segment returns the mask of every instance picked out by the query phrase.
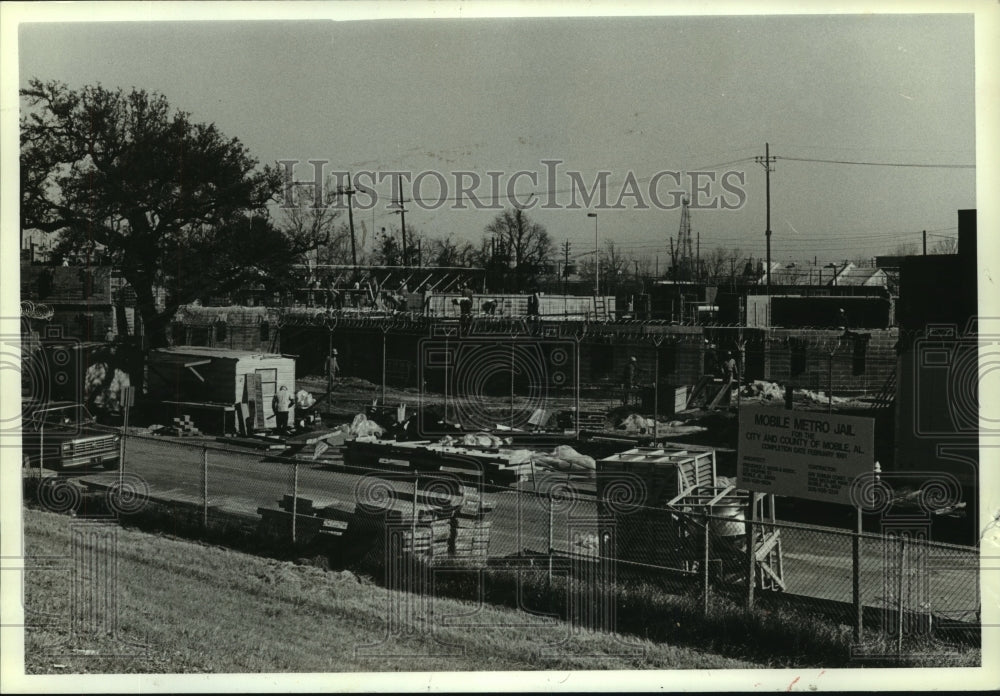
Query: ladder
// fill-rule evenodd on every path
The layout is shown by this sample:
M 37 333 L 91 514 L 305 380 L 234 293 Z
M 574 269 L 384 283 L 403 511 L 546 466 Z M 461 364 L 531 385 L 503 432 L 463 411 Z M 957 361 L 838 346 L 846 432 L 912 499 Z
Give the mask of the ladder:
M 723 399 L 723 397 L 727 397 L 726 402 L 727 406 L 731 401 L 733 384 L 732 380 L 724 380 L 723 384 L 707 407 L 709 410 L 713 410 L 717 408 Z
M 872 408 L 876 410 L 882 410 L 892 405 L 895 399 L 897 383 L 897 379 L 896 368 L 894 367 L 885 381 L 875 400 L 872 404 Z
M 594 314 L 596 319 L 603 320 L 608 318 L 607 299 L 605 296 L 594 296 Z

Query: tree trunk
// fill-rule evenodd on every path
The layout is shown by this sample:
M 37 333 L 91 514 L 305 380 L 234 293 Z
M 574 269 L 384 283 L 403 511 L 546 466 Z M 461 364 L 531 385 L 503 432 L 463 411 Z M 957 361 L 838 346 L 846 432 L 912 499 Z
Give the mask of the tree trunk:
M 158 348 L 167 346 L 166 326 L 173 313 L 160 313 L 156 307 L 155 296 L 152 283 L 148 275 L 139 271 L 131 272 L 125 270 L 125 277 L 136 293 L 136 304 L 143 323 L 144 332 L 149 348 Z

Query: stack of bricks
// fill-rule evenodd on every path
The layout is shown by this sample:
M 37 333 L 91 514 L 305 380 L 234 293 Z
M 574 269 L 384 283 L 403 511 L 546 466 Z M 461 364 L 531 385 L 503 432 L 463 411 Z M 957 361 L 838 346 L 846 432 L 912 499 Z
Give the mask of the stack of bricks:
M 170 429 L 170 434 L 178 436 L 194 436 L 203 434 L 194 424 L 190 415 L 184 415 L 180 417 L 174 417 L 172 420 L 173 425 Z

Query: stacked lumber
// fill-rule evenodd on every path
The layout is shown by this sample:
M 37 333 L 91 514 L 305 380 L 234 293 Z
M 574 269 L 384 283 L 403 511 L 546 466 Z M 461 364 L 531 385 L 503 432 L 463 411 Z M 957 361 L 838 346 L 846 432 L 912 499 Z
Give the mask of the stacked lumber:
M 217 437 L 216 441 L 228 444 L 260 450 L 285 450 L 287 446 L 281 443 L 262 438 L 254 437 L 230 436 Z
M 475 487 L 456 484 L 454 479 L 422 480 L 414 497 L 413 481 L 379 479 L 375 482 L 381 489 L 377 500 L 349 503 L 336 499 L 320 500 L 287 494 L 278 502 L 278 508 L 257 508 L 263 523 L 272 533 L 290 535 L 293 513 L 295 518 L 297 540 L 306 543 L 323 537 L 340 539 L 342 546 L 362 556 L 369 556 L 381 561 L 407 554 L 426 560 L 459 559 L 484 562 L 488 554 L 491 523 L 485 518 L 494 508 L 492 497 Z
M 201 435 L 202 433 L 194 424 L 190 415 L 182 415 L 184 416 L 172 418 L 172 425 L 159 430 L 157 434 L 179 436 L 184 437 Z
M 604 430 L 607 426 L 607 422 L 608 414 L 603 411 L 579 411 L 579 423 L 581 429 L 598 430 Z M 576 413 L 572 410 L 564 410 L 556 414 L 556 423 L 557 427 L 567 430 L 575 430 L 577 421 Z
M 484 499 L 475 489 L 468 489 L 462 504 L 456 510 L 450 522 L 451 532 L 448 551 L 450 556 L 457 558 L 480 560 L 485 560 L 488 554 L 491 521 L 486 520 L 486 516 L 493 508 L 492 500 Z
M 386 440 L 375 440 L 365 441 L 359 439 L 346 442 L 343 451 L 343 461 L 348 465 L 371 470 L 444 472 L 453 475 L 469 483 L 486 482 L 505 484 L 514 484 L 531 478 L 532 468 L 530 457 L 531 452 L 526 450 L 487 450 L 464 446 L 451 446 L 422 441 L 399 442 Z
M 278 509 L 258 507 L 258 512 L 262 517 L 262 523 L 274 533 L 290 536 L 293 514 L 295 519 L 297 540 L 305 542 L 315 540 L 317 536 L 334 537 L 342 537 L 348 527 L 350 514 L 345 512 L 343 504 L 338 501 L 330 501 L 324 504 L 319 504 L 312 499 L 285 494 L 278 502 Z
M 415 501 L 412 481 L 404 481 L 380 479 L 379 483 L 389 489 L 391 496 L 372 505 L 359 504 L 355 510 L 345 542 L 368 547 L 379 552 L 387 550 L 389 554 L 410 553 L 428 560 L 454 558 L 485 560 L 489 545 L 490 523 L 485 517 L 494 509 L 493 497 L 481 493 L 477 487 L 464 485 L 439 486 L 433 479 L 423 482 L 423 489 L 418 485 Z M 456 480 L 450 479 L 448 484 L 454 484 Z

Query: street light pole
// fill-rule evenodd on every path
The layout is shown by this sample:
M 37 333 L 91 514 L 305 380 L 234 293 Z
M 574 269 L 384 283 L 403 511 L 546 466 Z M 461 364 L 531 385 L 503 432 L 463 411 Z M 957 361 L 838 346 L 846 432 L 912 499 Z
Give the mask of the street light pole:
M 595 297 L 599 296 L 599 286 L 600 264 L 598 230 L 598 226 L 597 213 L 588 213 L 588 217 L 594 218 L 595 224 Z

